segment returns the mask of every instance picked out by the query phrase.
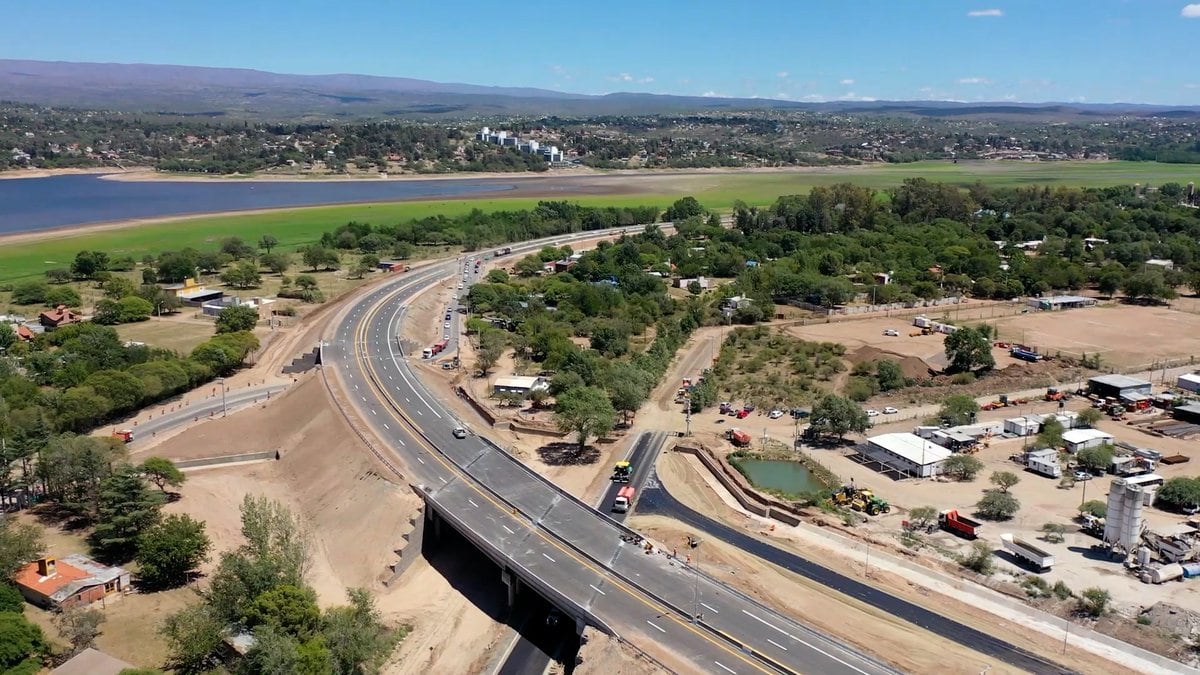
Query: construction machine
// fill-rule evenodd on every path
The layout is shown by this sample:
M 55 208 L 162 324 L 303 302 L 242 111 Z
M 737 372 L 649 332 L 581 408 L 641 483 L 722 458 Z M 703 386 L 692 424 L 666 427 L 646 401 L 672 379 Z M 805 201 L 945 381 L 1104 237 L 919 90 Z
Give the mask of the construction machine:
M 632 466 L 630 462 L 622 460 L 615 463 L 613 469 L 611 480 L 617 483 L 626 483 L 630 482 L 632 471 Z

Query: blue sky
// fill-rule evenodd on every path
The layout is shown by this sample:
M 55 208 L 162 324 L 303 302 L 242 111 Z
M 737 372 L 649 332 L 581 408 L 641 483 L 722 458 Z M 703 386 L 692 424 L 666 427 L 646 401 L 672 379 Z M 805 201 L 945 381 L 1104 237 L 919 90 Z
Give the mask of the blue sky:
M 814 0 L 541 2 L 362 0 L 8 0 L 3 11 L 6 27 L 0 58 L 153 63 L 252 68 L 293 74 L 356 73 L 508 86 L 527 86 L 596 94 L 621 91 L 815 100 L 839 99 L 1136 102 L 1200 105 L 1200 0 L 992 0 Z

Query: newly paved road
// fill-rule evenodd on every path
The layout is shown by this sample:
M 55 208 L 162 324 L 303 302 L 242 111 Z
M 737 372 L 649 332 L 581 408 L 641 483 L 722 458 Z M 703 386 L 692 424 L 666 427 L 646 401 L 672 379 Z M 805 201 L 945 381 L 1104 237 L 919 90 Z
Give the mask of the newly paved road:
M 227 391 L 224 402 L 220 395 L 187 406 L 177 411 L 159 415 L 151 419 L 141 422 L 137 426 L 117 427 L 134 429 L 134 440 L 129 447 L 136 449 L 139 444 L 150 440 L 157 434 L 168 432 L 178 427 L 189 425 L 204 420 L 221 417 L 223 411 L 232 412 L 264 400 L 269 396 L 276 396 L 286 391 L 287 385 L 270 385 Z
M 364 418 L 413 471 L 412 481 L 422 485 L 467 537 L 486 541 L 507 563 L 564 608 L 579 608 L 591 621 L 636 644 L 667 645 L 674 654 L 705 672 L 889 673 L 893 670 L 659 553 L 650 554 L 621 540 L 627 529 L 561 491 L 493 445 L 473 434 L 462 440 L 452 438 L 452 429 L 460 424 L 417 378 L 397 346 L 398 327 L 409 303 L 419 290 L 448 275 L 461 275 L 461 263 L 452 261 L 414 272 L 374 290 L 344 312 L 324 350 L 324 363 L 337 371 Z M 572 240 L 568 236 L 514 247 L 514 253 Z M 703 613 L 702 618 L 692 617 L 693 608 Z

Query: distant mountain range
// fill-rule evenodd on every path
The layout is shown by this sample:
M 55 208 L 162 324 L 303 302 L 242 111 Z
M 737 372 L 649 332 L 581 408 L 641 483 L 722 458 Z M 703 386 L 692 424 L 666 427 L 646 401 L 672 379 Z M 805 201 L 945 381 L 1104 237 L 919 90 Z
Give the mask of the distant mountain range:
M 1135 104 L 1013 103 L 966 103 L 935 101 L 849 101 L 817 103 L 764 99 L 677 96 L 636 93 L 587 95 L 532 88 L 503 87 L 348 74 L 320 75 L 279 74 L 255 70 L 162 65 L 0 60 L 0 99 L 24 103 L 96 109 L 173 113 L 191 116 L 224 116 L 266 118 L 358 118 L 369 117 L 452 118 L 518 115 L 590 115 L 696 113 L 773 109 L 947 117 L 990 117 L 1062 119 L 1108 117 L 1122 115 L 1200 118 L 1200 106 L 1170 106 Z

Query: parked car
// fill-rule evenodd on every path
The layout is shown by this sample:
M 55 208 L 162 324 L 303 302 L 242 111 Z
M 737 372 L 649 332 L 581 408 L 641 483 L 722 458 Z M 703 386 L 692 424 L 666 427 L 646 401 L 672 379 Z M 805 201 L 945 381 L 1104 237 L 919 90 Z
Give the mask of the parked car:
M 880 415 L 880 412 L 876 410 L 872 409 L 867 409 L 866 414 L 870 417 L 875 417 Z
M 753 412 L 756 410 L 756 406 L 754 404 L 750 403 L 746 403 L 743 409 L 747 411 L 748 412 Z
M 736 419 L 744 419 L 748 417 L 750 413 L 750 411 L 746 409 L 741 409 L 736 414 Z
M 1076 470 L 1074 473 L 1074 479 L 1077 481 L 1086 481 L 1092 479 L 1093 475 L 1089 471 L 1083 470 Z
M 883 414 L 895 414 L 899 412 L 897 408 L 891 406 L 887 406 L 882 410 Z
M 456 427 L 452 432 L 454 437 L 458 439 L 465 439 L 467 435 L 466 430 L 462 427 Z
M 884 336 L 895 337 L 899 337 L 899 332 L 895 329 L 886 329 L 882 332 Z
M 770 419 L 778 419 L 782 417 L 784 413 L 781 410 L 775 409 L 770 411 L 769 416 Z

